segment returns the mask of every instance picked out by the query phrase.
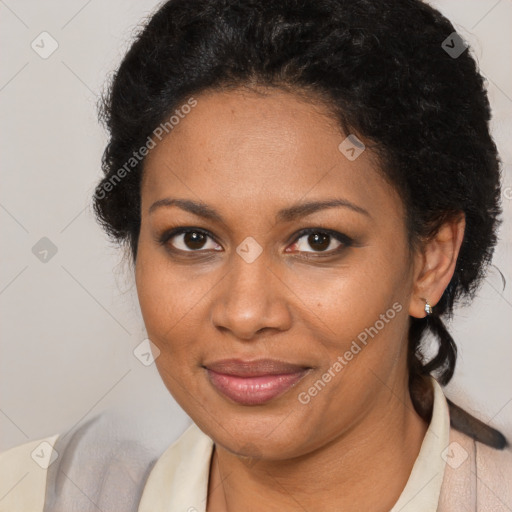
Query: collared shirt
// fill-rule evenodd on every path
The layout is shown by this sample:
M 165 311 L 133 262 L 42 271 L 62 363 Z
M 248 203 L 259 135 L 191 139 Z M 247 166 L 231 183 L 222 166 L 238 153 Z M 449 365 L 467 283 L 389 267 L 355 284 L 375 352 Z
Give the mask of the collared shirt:
M 193 424 L 174 442 L 153 460 L 151 453 L 132 443 L 118 443 L 114 452 L 109 451 L 111 445 L 98 446 L 98 436 L 88 445 L 83 443 L 87 430 L 76 430 L 63 445 L 58 435 L 20 445 L 0 455 L 0 512 L 62 512 L 98 510 L 105 512 L 206 512 L 210 466 L 214 445 L 214 441 Z M 433 512 L 441 510 L 449 512 L 475 510 L 512 511 L 512 502 L 508 502 L 512 493 L 508 483 L 512 476 L 504 474 L 512 468 L 510 453 L 496 455 L 497 451 L 477 443 L 480 451 L 478 456 L 475 441 L 450 429 L 449 408 L 441 387 L 432 379 L 434 394 L 432 418 L 409 478 L 400 496 L 390 512 Z M 489 506 L 477 508 L 477 493 Z M 479 471 L 479 467 L 490 467 L 494 473 Z
M 214 442 L 193 424 L 160 458 L 154 467 L 145 486 L 138 512 L 161 512 L 176 511 L 205 512 L 206 507 L 210 461 Z M 449 416 L 447 403 L 441 388 L 433 378 L 434 400 L 432 418 L 406 486 L 390 512 L 436 512 L 438 504 L 446 460 L 441 455 L 449 443 Z

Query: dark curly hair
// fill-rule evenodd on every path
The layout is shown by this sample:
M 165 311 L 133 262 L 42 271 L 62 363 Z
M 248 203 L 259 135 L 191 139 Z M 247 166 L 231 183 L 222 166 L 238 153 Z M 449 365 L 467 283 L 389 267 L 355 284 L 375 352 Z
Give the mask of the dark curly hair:
M 188 99 L 207 90 L 224 90 L 234 87 L 276 87 L 308 96 L 326 104 L 344 132 L 356 134 L 368 142 L 378 157 L 383 176 L 400 192 L 407 214 L 407 224 L 411 248 L 431 237 L 445 221 L 464 213 L 466 221 L 465 235 L 452 279 L 431 316 L 410 319 L 408 356 L 410 393 L 417 412 L 428 420 L 433 400 L 426 384 L 429 373 L 436 373 L 440 384 L 448 383 L 454 372 L 457 352 L 455 343 L 440 318 L 451 316 L 456 299 L 471 299 L 491 259 L 500 215 L 500 168 L 497 150 L 489 132 L 490 108 L 482 75 L 451 23 L 435 9 L 418 0 L 171 0 L 161 6 L 140 31 L 113 78 L 99 112 L 111 136 L 102 159 L 104 176 L 96 188 L 93 205 L 97 218 L 111 238 L 131 250 L 132 263 L 136 261 L 140 221 L 140 187 L 144 158 L 140 156 L 155 130 Z M 503 447 L 507 442 L 501 434 L 465 413 L 455 414 L 457 407 L 450 403 L 454 426 L 489 444 Z M 440 341 L 437 354 L 427 363 L 421 352 L 421 341 L 428 330 Z M 460 55 L 448 51 L 451 46 L 459 45 Z

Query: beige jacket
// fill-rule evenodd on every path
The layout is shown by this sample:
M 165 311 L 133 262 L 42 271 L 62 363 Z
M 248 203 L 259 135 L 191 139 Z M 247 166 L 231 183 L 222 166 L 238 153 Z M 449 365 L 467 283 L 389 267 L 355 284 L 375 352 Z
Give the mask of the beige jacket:
M 0 512 L 204 512 L 206 507 L 210 460 L 214 443 L 193 423 L 175 442 L 163 449 L 149 449 L 141 444 L 139 440 L 119 438 L 108 422 L 102 424 L 102 418 L 96 418 L 70 432 L 23 444 L 0 454 Z M 434 405 L 432 419 L 407 484 L 391 512 L 512 512 L 512 453 L 510 449 L 496 450 L 450 428 L 449 408 L 441 388 L 434 380 Z

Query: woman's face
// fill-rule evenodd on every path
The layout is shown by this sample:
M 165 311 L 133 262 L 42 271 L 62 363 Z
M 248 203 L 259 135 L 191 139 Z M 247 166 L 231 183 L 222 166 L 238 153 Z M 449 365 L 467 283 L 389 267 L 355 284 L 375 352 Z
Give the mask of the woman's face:
M 349 430 L 378 422 L 396 400 L 396 390 L 407 390 L 406 339 L 414 270 L 407 242 L 403 206 L 395 190 L 382 179 L 370 150 L 351 146 L 321 104 L 308 103 L 290 93 L 273 90 L 266 95 L 240 91 L 210 92 L 197 96 L 197 103 L 151 151 L 146 159 L 141 194 L 141 226 L 136 267 L 137 290 L 148 336 L 161 352 L 155 361 L 165 385 L 189 416 L 217 443 L 235 453 L 279 459 L 290 458 L 318 449 Z M 288 367 L 268 363 L 256 368 L 244 363 L 267 359 L 297 365 Z M 226 359 L 237 359 L 239 364 L 214 365 Z M 186 228 L 186 232 L 170 233 L 175 228 Z

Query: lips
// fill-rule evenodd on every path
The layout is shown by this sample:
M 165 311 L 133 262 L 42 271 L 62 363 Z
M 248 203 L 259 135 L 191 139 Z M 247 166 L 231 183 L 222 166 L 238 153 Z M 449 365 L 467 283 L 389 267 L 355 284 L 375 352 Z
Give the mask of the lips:
M 209 380 L 213 387 L 224 396 L 241 405 L 261 405 L 283 394 L 298 383 L 312 368 L 272 359 L 262 359 L 254 361 L 245 361 L 237 359 L 228 359 L 205 364 Z

